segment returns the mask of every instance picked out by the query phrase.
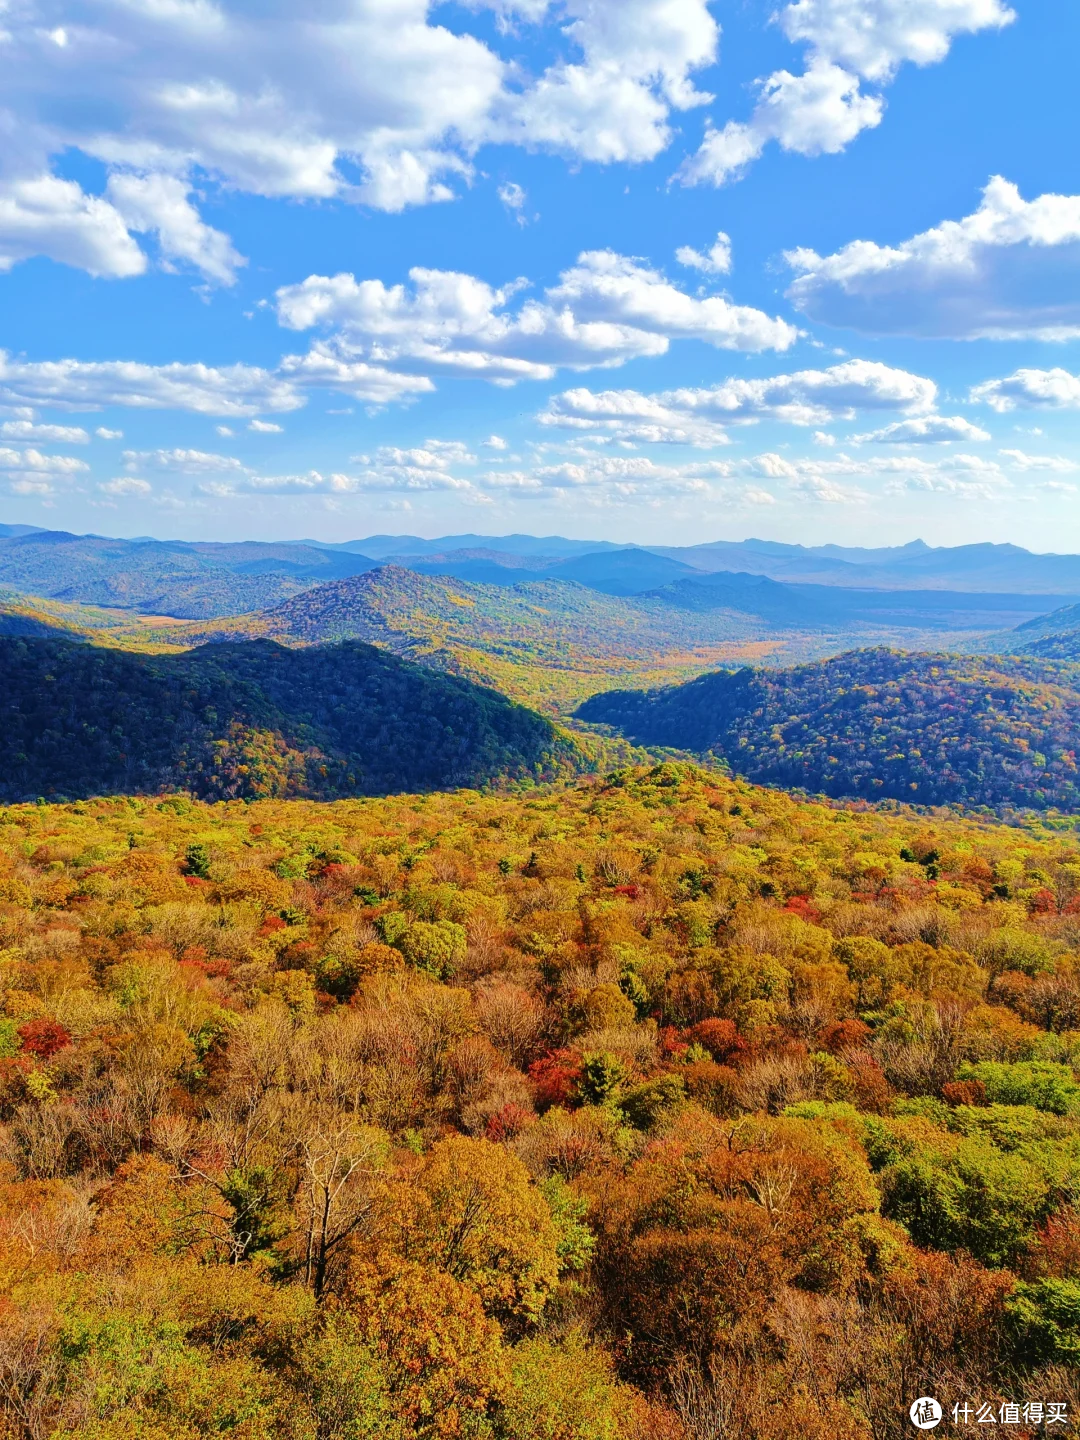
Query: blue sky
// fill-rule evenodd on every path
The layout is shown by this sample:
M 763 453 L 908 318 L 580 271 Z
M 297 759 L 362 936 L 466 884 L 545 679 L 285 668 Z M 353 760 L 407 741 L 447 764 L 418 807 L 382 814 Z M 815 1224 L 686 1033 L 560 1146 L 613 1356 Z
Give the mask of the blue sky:
M 4 152 L 0 160 L 0 487 L 3 519 L 100 533 L 232 539 L 523 531 L 670 544 L 758 535 L 807 543 L 1011 540 L 1042 550 L 1080 550 L 1080 173 L 1074 57 L 1080 47 L 1080 12 L 1036 0 L 800 0 L 783 7 L 680 0 L 476 0 L 469 5 L 360 0 L 22 0 L 3 11 Z

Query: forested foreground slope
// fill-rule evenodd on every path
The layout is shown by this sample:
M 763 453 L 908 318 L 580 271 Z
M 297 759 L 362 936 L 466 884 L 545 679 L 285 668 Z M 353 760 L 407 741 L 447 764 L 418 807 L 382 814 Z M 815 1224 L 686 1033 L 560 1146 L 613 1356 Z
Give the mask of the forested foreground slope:
M 859 1440 L 907 1436 L 912 1397 L 1001 1406 L 1080 1406 L 1080 848 L 1075 830 L 830 809 L 670 763 L 527 799 L 464 794 L 331 803 L 120 800 L 0 810 L 0 1380 L 4 1436 L 72 1440 L 358 1440 Z M 1011 1435 L 1074 1433 L 1016 1421 Z
M 786 670 L 716 671 L 681 686 L 653 691 L 610 692 L 593 697 L 576 711 L 581 719 L 615 726 L 636 743 L 715 753 L 750 780 L 839 797 L 888 798 L 934 804 L 1080 809 L 1077 757 L 1080 742 L 1080 666 L 1049 661 L 914 654 L 873 648 Z
M 268 641 L 213 646 L 178 655 L 150 656 L 55 640 L 0 637 L 0 799 L 11 800 L 181 788 L 206 798 L 307 795 L 318 798 L 554 778 L 587 769 L 583 753 L 547 720 L 488 689 L 405 662 L 356 641 L 314 650 L 289 650 Z

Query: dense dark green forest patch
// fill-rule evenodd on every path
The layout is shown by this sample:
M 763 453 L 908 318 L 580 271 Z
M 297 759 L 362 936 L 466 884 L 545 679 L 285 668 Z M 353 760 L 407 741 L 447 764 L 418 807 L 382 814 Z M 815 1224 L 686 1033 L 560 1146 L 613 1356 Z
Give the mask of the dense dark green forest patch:
M 269 641 L 210 646 L 173 656 L 151 656 L 52 640 L 0 637 L 0 797 L 9 800 L 182 788 L 207 798 L 306 795 L 320 797 L 547 779 L 582 768 L 583 756 L 548 720 L 486 688 L 405 662 L 358 641 L 313 650 L 289 650 Z

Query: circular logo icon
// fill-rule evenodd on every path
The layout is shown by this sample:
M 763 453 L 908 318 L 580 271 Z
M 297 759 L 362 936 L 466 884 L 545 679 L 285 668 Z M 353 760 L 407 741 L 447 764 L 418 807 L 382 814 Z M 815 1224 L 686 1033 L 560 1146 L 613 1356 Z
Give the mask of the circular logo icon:
M 923 1430 L 931 1429 L 937 1426 L 941 1420 L 943 1413 L 941 1405 L 933 1397 L 921 1397 L 910 1405 L 909 1413 L 912 1424 L 917 1428 Z

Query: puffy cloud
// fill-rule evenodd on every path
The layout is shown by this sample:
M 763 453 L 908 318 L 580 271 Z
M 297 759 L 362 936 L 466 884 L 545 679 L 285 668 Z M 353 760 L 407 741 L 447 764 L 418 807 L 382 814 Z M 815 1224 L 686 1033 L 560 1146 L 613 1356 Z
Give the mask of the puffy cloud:
M 380 365 L 337 356 L 318 343 L 306 355 L 285 355 L 276 371 L 240 364 L 215 368 L 201 363 L 154 365 L 131 361 L 83 361 L 72 359 L 37 362 L 24 361 L 0 350 L 0 404 L 42 406 L 73 410 L 94 410 L 109 406 L 180 410 L 241 420 L 267 412 L 287 413 L 306 405 L 306 388 L 337 389 L 375 406 L 403 401 L 435 388 L 426 376 L 396 373 Z M 248 428 L 261 433 L 280 433 L 281 426 L 254 419 Z M 101 438 L 121 438 L 121 431 L 97 430 Z M 220 425 L 217 433 L 232 435 L 229 425 Z
M 587 432 L 592 437 L 624 442 L 691 444 L 703 447 L 730 443 L 724 426 L 673 407 L 664 396 L 650 396 L 631 390 L 591 391 L 585 388 L 576 388 L 551 398 L 546 410 L 537 417 L 542 425 Z
M 394 466 L 443 472 L 447 471 L 455 464 L 476 464 L 476 458 L 462 442 L 428 439 L 423 446 L 408 448 L 389 446 L 380 447 L 375 453 L 374 459 L 365 455 L 353 457 L 363 465 Z
M 110 176 L 107 188 L 108 197 L 129 230 L 156 233 L 165 266 L 170 269 L 176 261 L 189 264 L 209 280 L 228 286 L 235 282 L 237 268 L 247 262 L 234 249 L 228 236 L 204 223 L 189 198 L 189 185 L 174 176 L 159 174 L 142 175 L 119 173 Z
M 110 277 L 140 274 L 148 264 L 131 231 L 156 234 L 164 264 L 190 264 L 215 283 L 230 284 L 240 260 L 228 239 L 201 220 L 192 198 L 191 178 L 260 196 L 356 200 L 387 211 L 451 198 L 453 180 L 470 175 L 476 149 L 488 143 L 544 147 L 596 162 L 649 160 L 671 140 L 669 116 L 710 99 L 694 89 L 692 74 L 715 59 L 718 29 L 705 0 L 566 0 L 561 4 L 477 0 L 473 7 L 494 9 L 504 22 L 525 21 L 541 26 L 533 69 L 522 63 L 517 44 L 505 59 L 497 42 L 463 32 L 462 16 L 430 24 L 431 0 L 328 0 L 302 7 L 237 0 L 160 0 L 140 4 L 82 0 L 74 13 L 59 0 L 26 0 L 5 8 L 0 70 L 9 118 L 0 191 L 0 266 L 38 253 Z M 105 194 L 97 197 L 51 173 L 53 158 L 68 150 L 79 150 L 111 171 Z
M 668 443 L 707 446 L 729 443 L 724 425 L 695 414 L 686 407 L 677 408 L 666 395 L 650 396 L 631 390 L 590 391 L 586 388 L 575 388 L 552 398 L 547 407 L 538 417 L 542 425 L 590 432 L 618 440 L 646 443 Z
M 779 21 L 789 41 L 807 43 L 815 55 L 825 56 L 869 81 L 882 82 L 890 79 L 904 61 L 923 66 L 945 59 L 953 36 L 1006 26 L 1016 17 L 1013 12 L 997 0 L 797 0 L 783 11 Z
M 718 296 L 691 297 L 645 263 L 606 251 L 584 252 L 546 293 L 545 301 L 527 300 L 514 309 L 510 304 L 526 282 L 496 288 L 468 274 L 415 267 L 409 272 L 410 285 L 386 285 L 378 279 L 358 280 L 351 274 L 315 276 L 276 292 L 278 319 L 295 331 L 321 326 L 335 331 L 334 348 L 316 346 L 312 356 L 285 361 L 283 371 L 298 375 L 304 367 L 392 365 L 399 369 L 482 377 L 504 382 L 550 378 L 559 367 L 579 369 L 618 365 L 634 357 L 664 354 L 673 339 L 699 339 L 720 348 L 749 351 L 788 348 L 798 332 L 786 322 Z
M 788 41 L 806 46 L 806 67 L 800 75 L 781 69 L 755 83 L 758 101 L 749 122 L 730 121 L 720 129 L 709 127 L 700 149 L 678 171 L 683 184 L 721 184 L 739 177 L 772 140 L 788 151 L 808 155 L 838 152 L 863 130 L 880 124 L 885 104 L 880 94 L 863 94 L 862 85 L 886 86 L 904 61 L 922 65 L 939 62 L 947 55 L 953 36 L 1007 25 L 1016 17 L 1000 0 L 796 0 L 776 16 Z
M 709 274 L 729 274 L 732 267 L 732 251 L 730 237 L 721 230 L 707 252 L 702 253 L 689 246 L 679 247 L 676 252 L 676 260 L 683 266 L 700 270 Z
M 247 475 L 237 484 L 226 481 L 205 481 L 196 486 L 197 493 L 215 498 L 231 498 L 243 493 L 308 495 L 313 494 L 342 495 L 356 492 L 361 487 L 355 477 L 337 473 L 326 475 L 314 469 L 306 473 L 280 476 Z
M 869 498 L 867 492 L 859 487 L 842 484 L 835 480 L 821 475 L 808 473 L 796 475 L 791 482 L 790 489 L 794 495 L 824 504 L 835 505 L 847 505 L 866 502 Z
M 456 484 L 467 496 L 482 493 L 526 499 L 558 498 L 594 505 L 617 504 L 655 504 L 685 498 L 737 507 L 760 507 L 778 504 L 777 488 L 790 503 L 812 502 L 832 505 L 869 503 L 876 489 L 935 488 L 963 495 L 976 492 L 989 495 L 1007 483 L 998 466 L 969 456 L 953 456 L 946 461 L 900 460 L 867 461 L 842 454 L 824 461 L 794 458 L 770 451 L 736 460 L 665 463 L 640 455 L 615 455 L 574 450 L 549 460 L 542 454 L 532 466 L 484 470 L 465 479 L 455 475 Z M 437 487 L 430 463 L 402 465 L 409 453 L 384 450 L 372 462 L 372 469 L 353 478 L 354 487 L 404 490 Z
M 604 323 L 627 327 L 669 339 L 698 339 L 719 348 L 744 351 L 785 350 L 794 343 L 798 332 L 785 321 L 768 317 L 757 309 L 735 305 L 722 296 L 695 298 L 680 290 L 655 269 L 607 250 L 582 253 L 576 265 L 562 274 L 559 285 L 546 292 L 551 302 L 571 305 L 577 318 L 587 323 Z
M 961 417 L 950 417 L 938 415 L 928 415 L 894 423 L 874 432 L 851 437 L 855 443 L 866 442 L 908 444 L 939 444 L 960 440 L 970 442 L 982 442 L 990 439 L 990 434 Z
M 71 359 L 38 362 L 24 361 L 0 350 L 0 403 L 41 405 L 72 410 L 93 410 L 108 406 L 179 409 L 208 415 L 246 417 L 264 411 L 290 411 L 306 403 L 294 384 L 263 369 L 240 364 L 224 367 L 176 363 L 157 366 L 133 361 L 82 361 Z
M 14 494 L 47 496 L 55 492 L 56 482 L 68 482 L 90 468 L 85 461 L 67 456 L 44 455 L 34 447 L 19 451 L 10 447 L 0 446 L 0 472 L 5 472 L 7 489 Z
M 985 382 L 972 388 L 969 399 L 977 403 L 985 403 L 1001 414 L 1020 408 L 1057 409 L 1080 409 L 1080 377 L 1060 368 L 1045 370 L 1022 367 L 1007 377 Z
M 406 449 L 390 446 L 381 447 L 372 454 L 352 457 L 358 468 L 352 473 L 324 473 L 314 470 L 301 474 L 266 476 L 249 472 L 237 462 L 230 463 L 239 473 L 225 480 L 204 481 L 196 488 L 203 494 L 224 497 L 242 493 L 347 495 L 369 491 L 447 491 L 472 492 L 472 481 L 454 474 L 454 466 L 475 464 L 476 458 L 462 442 L 430 439 L 421 446 Z
M 566 0 L 559 8 L 564 33 L 580 51 L 580 60 L 561 59 L 496 106 L 490 138 L 553 149 L 586 160 L 602 162 L 651 160 L 670 143 L 669 113 L 707 103 L 712 97 L 693 88 L 691 74 L 714 59 L 720 30 L 708 10 L 707 0 Z M 485 7 L 535 20 L 547 17 L 556 7 L 488 2 Z
M 1076 462 L 1063 456 L 1033 455 L 1018 449 L 1003 449 L 998 453 L 1016 470 L 1025 472 L 1032 471 L 1047 471 L 1059 473 L 1071 473 L 1079 468 Z
M 767 452 L 732 463 L 732 471 L 780 482 L 791 497 L 830 504 L 867 503 L 873 496 L 872 486 L 889 495 L 915 491 L 947 493 L 962 499 L 997 499 L 1008 486 L 1008 480 L 996 462 L 968 454 L 954 454 L 942 459 L 927 460 L 921 457 L 856 458 L 841 452 L 826 459 L 783 456 L 774 452 Z
M 787 293 L 798 308 L 814 320 L 876 334 L 902 334 L 922 337 L 1062 340 L 1080 336 L 1080 197 L 1046 194 L 1025 202 L 1014 184 L 996 176 L 987 184 L 977 211 L 959 221 L 947 221 L 894 247 L 858 239 L 826 258 L 804 248 L 785 256 L 797 275 Z
M 128 476 L 115 478 L 98 484 L 97 490 L 104 495 L 115 498 L 144 498 L 152 493 L 152 486 L 144 479 Z
M 45 173 L 0 179 L 0 271 L 5 271 L 21 260 L 41 255 L 101 277 L 126 278 L 143 274 L 147 267 L 146 257 L 127 229 L 119 212 L 105 199 L 85 194 L 77 183 Z M 0 61 L 9 47 L 0 43 Z
M 553 398 L 539 418 L 544 425 L 600 432 L 619 439 L 708 445 L 725 441 L 724 423 L 744 423 L 766 418 L 802 425 L 820 424 L 839 418 L 852 419 L 859 411 L 890 410 L 917 412 L 929 410 L 936 400 L 936 386 L 931 380 L 876 362 L 849 360 L 825 370 L 808 370 L 761 379 L 732 378 L 710 388 L 684 388 L 649 396 L 633 391 L 592 392 L 585 388 L 573 389 Z
M 0 433 L 4 438 L 25 441 L 42 441 L 54 443 L 89 443 L 89 434 L 81 427 L 39 423 L 26 420 L 5 421 L 0 427 Z
M 158 469 L 176 471 L 187 474 L 201 474 L 217 472 L 248 473 L 248 468 L 235 458 L 195 449 L 174 448 L 144 451 L 126 450 L 122 453 L 122 459 L 127 469 L 141 469 L 151 466 Z
M 9 447 L 0 447 L 0 470 L 22 470 L 59 475 L 71 475 L 86 471 L 89 467 L 85 461 L 72 457 L 64 456 L 44 455 L 35 448 L 31 448 L 19 451 Z
M 249 422 L 247 429 L 252 432 L 266 434 L 279 434 L 283 433 L 283 427 L 275 423 L 255 419 Z
M 102 426 L 98 426 L 94 432 L 97 437 L 104 440 L 114 440 L 123 438 L 123 431 Z
M 879 98 L 861 95 L 859 78 L 832 64 L 816 60 L 802 76 L 780 70 L 759 84 L 760 100 L 750 123 L 730 121 L 721 129 L 709 128 L 699 150 L 678 172 L 684 184 L 710 183 L 718 186 L 740 177 L 773 139 L 786 150 L 808 156 L 839 152 L 864 129 L 876 126 L 882 118 L 883 104 Z
M 406 374 L 337 354 L 323 344 L 315 344 L 306 354 L 285 356 L 279 366 L 279 374 L 283 383 L 293 386 L 321 387 L 339 390 L 373 406 L 410 400 L 416 395 L 432 391 L 435 387 L 427 376 Z
M 709 481 L 689 467 L 661 465 L 643 457 L 593 456 L 581 461 L 539 467 L 531 474 L 538 487 L 552 489 L 576 489 L 599 486 L 612 493 L 624 495 L 638 494 L 644 489 L 652 492 L 659 488 L 666 492 L 677 490 L 706 491 Z

